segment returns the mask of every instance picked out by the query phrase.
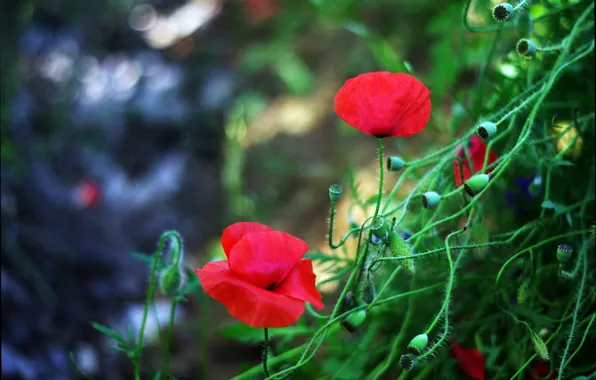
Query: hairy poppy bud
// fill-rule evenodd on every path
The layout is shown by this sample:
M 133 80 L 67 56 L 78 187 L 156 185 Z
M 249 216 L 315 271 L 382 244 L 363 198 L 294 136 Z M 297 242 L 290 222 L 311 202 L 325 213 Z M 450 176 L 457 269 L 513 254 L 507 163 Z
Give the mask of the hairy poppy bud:
M 181 287 L 183 283 L 183 274 L 181 268 L 177 265 L 170 265 L 164 269 L 160 275 L 159 281 L 159 285 L 162 292 L 167 296 L 171 296 L 175 294 Z
M 534 177 L 528 188 L 528 193 L 529 191 L 530 195 L 534 197 L 539 195 L 542 188 L 542 184 L 543 180 L 541 176 L 538 175 Z
M 565 244 L 560 244 L 557 249 L 557 260 L 561 263 L 567 263 L 570 259 L 572 255 L 573 251 L 573 248 Z
M 496 5 L 493 9 L 492 14 L 494 19 L 498 22 L 503 22 L 507 21 L 511 18 L 514 13 L 514 9 L 512 5 L 508 3 L 503 3 Z
M 374 299 L 376 295 L 376 290 L 374 286 L 374 285 L 370 279 L 363 279 L 362 284 L 361 282 L 360 297 L 361 302 L 365 303 L 366 304 L 370 304 Z
M 516 45 L 516 50 L 519 55 L 526 58 L 530 58 L 534 56 L 537 50 L 537 48 L 534 42 L 528 39 L 520 39 Z
M 489 181 L 489 176 L 486 174 L 476 174 L 464 183 L 464 189 L 468 195 L 473 196 L 477 194 L 483 190 L 487 185 Z
M 341 186 L 337 184 L 334 184 L 329 187 L 329 197 L 332 202 L 338 201 L 340 199 L 343 190 Z
M 420 334 L 414 337 L 410 342 L 407 347 L 407 348 L 409 352 L 416 355 L 420 355 L 426 347 L 428 343 L 428 336 L 425 332 L 424 334 Z
M 402 355 L 399 362 L 401 368 L 407 371 L 409 371 L 418 365 L 418 359 L 415 355 L 409 354 L 405 354 L 407 355 Z
M 539 335 L 532 332 L 531 337 L 534 347 L 535 350 L 537 354 L 542 360 L 547 361 L 549 360 L 549 354 L 548 349 L 545 343 Z
M 518 290 L 517 299 L 517 303 L 520 304 L 524 304 L 528 299 L 530 282 L 527 279 L 523 281 Z
M 390 251 L 393 256 L 398 257 L 411 256 L 412 247 L 399 235 L 393 231 L 389 238 L 389 247 Z M 400 264 L 406 269 L 406 270 L 412 274 L 415 272 L 415 268 L 414 263 L 412 259 L 401 260 Z
M 386 240 L 388 237 L 390 228 L 387 221 L 384 217 L 377 217 L 373 219 L 373 220 L 370 227 L 373 234 L 373 235 L 382 240 Z
M 477 128 L 477 135 L 485 141 L 489 139 L 497 132 L 497 125 L 491 122 L 482 122 Z
M 423 207 L 427 209 L 436 207 L 439 203 L 441 199 L 441 195 L 435 192 L 429 191 L 431 192 L 426 192 L 422 195 L 422 199 Z
M 400 157 L 392 156 L 387 159 L 387 169 L 390 171 L 398 171 L 402 169 L 405 165 L 405 163 Z

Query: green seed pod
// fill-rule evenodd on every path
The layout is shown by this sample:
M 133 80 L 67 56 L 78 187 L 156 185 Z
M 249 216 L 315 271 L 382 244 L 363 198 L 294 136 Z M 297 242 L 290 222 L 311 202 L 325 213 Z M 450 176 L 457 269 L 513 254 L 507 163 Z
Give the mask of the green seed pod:
M 423 352 L 427 345 L 429 340 L 427 335 L 428 334 L 424 333 L 416 336 L 411 340 L 407 347 L 408 351 L 413 354 L 418 355 L 419 355 Z
M 392 156 L 387 159 L 387 169 L 390 171 L 398 171 L 402 169 L 405 165 L 405 163 L 400 157 Z
M 547 361 L 549 360 L 549 354 L 548 349 L 545 343 L 539 335 L 532 332 L 531 338 L 535 349 L 536 353 L 542 360 Z
M 430 192 L 426 192 L 422 195 L 422 199 L 423 207 L 427 209 L 437 207 L 437 206 L 441 200 L 441 195 L 435 192 L 429 191 Z
M 519 55 L 525 58 L 529 58 L 533 57 L 536 53 L 537 52 L 537 48 L 534 42 L 528 39 L 520 39 L 516 45 L 516 50 Z
M 375 218 L 374 218 L 370 226 L 370 228 L 373 234 L 378 238 L 384 241 L 388 239 L 390 227 L 388 222 L 387 221 L 384 217 L 377 217 Z
M 334 184 L 329 187 L 329 197 L 332 202 L 338 201 L 341 197 L 342 193 L 343 190 L 341 186 L 337 184 Z
M 557 249 L 557 260 L 561 263 L 567 263 L 570 259 L 572 255 L 573 251 L 573 248 L 565 244 L 560 244 Z
M 523 304 L 527 302 L 529 294 L 529 289 L 530 281 L 526 278 L 522 283 L 518 289 L 517 299 L 517 303 L 519 304 Z
M 407 355 L 402 355 L 399 362 L 401 368 L 407 371 L 409 371 L 418 365 L 418 357 L 414 355 L 410 354 L 405 354 Z
M 495 135 L 497 131 L 497 127 L 494 123 L 490 122 L 482 122 L 477 128 L 477 135 L 482 139 L 486 141 L 490 139 L 493 135 Z
M 512 5 L 508 3 L 503 3 L 496 5 L 493 9 L 492 14 L 493 18 L 498 22 L 504 22 L 510 20 L 514 13 L 514 9 Z
M 389 238 L 389 247 L 391 254 L 395 257 L 400 257 L 411 256 L 412 247 L 398 234 L 394 232 L 392 232 Z M 414 261 L 411 259 L 407 259 L 405 260 L 401 260 L 400 263 L 407 271 L 413 274 L 415 271 Z
M 159 280 L 159 285 L 161 290 L 164 295 L 169 296 L 174 296 L 181 287 L 183 283 L 183 275 L 182 271 L 180 267 L 176 265 L 170 265 L 163 270 L 160 275 Z
M 486 174 L 477 174 L 473 176 L 466 182 L 465 181 L 464 188 L 467 194 L 471 196 L 474 196 L 483 190 L 488 184 L 490 177 Z

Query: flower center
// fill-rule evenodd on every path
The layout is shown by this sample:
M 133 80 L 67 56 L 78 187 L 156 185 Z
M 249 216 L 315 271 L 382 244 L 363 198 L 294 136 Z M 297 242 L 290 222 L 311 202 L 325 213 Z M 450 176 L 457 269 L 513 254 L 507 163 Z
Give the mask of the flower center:
M 266 290 L 270 290 L 268 291 L 274 290 L 274 289 L 277 285 L 278 284 L 274 282 L 270 284 L 266 287 Z

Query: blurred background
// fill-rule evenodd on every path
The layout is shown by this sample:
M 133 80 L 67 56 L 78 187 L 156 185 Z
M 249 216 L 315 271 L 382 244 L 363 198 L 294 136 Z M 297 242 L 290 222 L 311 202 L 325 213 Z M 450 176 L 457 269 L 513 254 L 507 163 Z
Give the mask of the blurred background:
M 1 132 L 2 302 L 2 379 L 79 379 L 68 355 L 72 352 L 80 368 L 97 379 L 129 379 L 130 361 L 109 347 L 110 343 L 88 324 L 92 320 L 117 329 L 139 325 L 149 271 L 133 254 L 154 253 L 160 234 L 169 228 L 179 231 L 185 242 L 187 266 L 196 267 L 222 256 L 218 237 L 227 224 L 242 220 L 260 221 L 303 238 L 313 250 L 324 248 L 328 213 L 327 186 L 344 180 L 351 166 L 364 197 L 376 193 L 376 141 L 344 125 L 333 112 L 333 97 L 345 80 L 362 72 L 379 70 L 406 71 L 404 60 L 433 92 L 433 119 L 424 133 L 407 140 L 387 143 L 388 153 L 414 158 L 429 150 L 428 144 L 444 144 L 450 137 L 442 133 L 453 119 L 466 117 L 459 101 L 465 100 L 465 89 L 473 85 L 488 40 L 464 32 L 460 22 L 463 1 L 439 0 L 228 0 L 22 0 L 3 3 Z M 217 331 L 233 322 L 222 305 L 192 299 L 180 306 L 173 348 L 173 374 L 179 379 L 227 379 L 260 361 L 260 346 L 230 339 Z M 145 358 L 150 364 L 160 325 L 166 323 L 169 304 L 166 298 L 157 300 L 151 314 Z M 492 1 L 477 1 L 468 14 L 470 22 L 482 23 L 489 19 Z M 347 229 L 348 200 L 338 207 L 337 237 Z M 516 75 L 505 62 L 499 62 L 504 74 Z M 326 277 L 325 268 L 317 268 L 320 281 Z M 323 291 L 333 294 L 334 284 L 326 284 Z M 407 183 L 399 191 L 410 191 Z

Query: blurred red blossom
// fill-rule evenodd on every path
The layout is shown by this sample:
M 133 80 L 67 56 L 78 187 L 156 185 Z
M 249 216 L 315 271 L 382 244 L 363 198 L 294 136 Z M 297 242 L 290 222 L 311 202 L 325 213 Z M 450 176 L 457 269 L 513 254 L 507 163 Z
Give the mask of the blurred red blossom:
M 473 135 L 469 141 L 468 148 L 469 155 L 472 161 L 473 173 L 464 151 L 463 147 L 458 150 L 457 155 L 462 161 L 463 165 L 463 178 L 464 182 L 471 178 L 472 174 L 480 172 L 482 170 L 487 149 L 487 145 L 477 136 Z M 454 179 L 457 187 L 462 186 L 462 167 L 457 159 L 453 161 Z M 487 166 L 495 162 L 499 157 L 491 150 L 488 157 Z M 488 174 L 493 170 L 487 170 L 484 174 Z
M 450 354 L 458 363 L 458 367 L 471 378 L 478 380 L 485 380 L 485 359 L 482 353 L 477 348 L 470 349 L 466 349 L 452 340 Z

